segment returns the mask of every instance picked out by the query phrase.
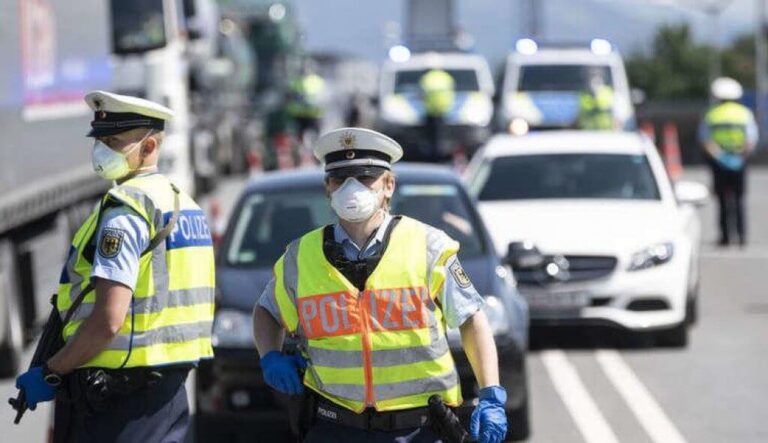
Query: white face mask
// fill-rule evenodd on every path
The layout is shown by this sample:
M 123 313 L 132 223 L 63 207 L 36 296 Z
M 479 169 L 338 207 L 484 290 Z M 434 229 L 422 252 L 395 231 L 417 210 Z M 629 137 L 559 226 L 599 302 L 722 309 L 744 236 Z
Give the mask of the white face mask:
M 124 152 L 116 152 L 104 143 L 99 140 L 95 141 L 92 153 L 92 165 L 95 172 L 104 179 L 111 180 L 115 180 L 123 177 L 132 172 L 128 163 L 127 158 L 134 150 L 140 146 L 143 142 L 151 133 L 151 131 L 139 141 L 134 144 L 131 148 Z M 149 168 L 138 168 L 138 170 Z
M 379 195 L 384 191 L 373 191 L 361 183 L 354 177 L 349 177 L 345 181 L 338 189 L 331 194 L 331 206 L 339 217 L 344 220 L 351 222 L 362 222 L 370 219 L 380 207 Z

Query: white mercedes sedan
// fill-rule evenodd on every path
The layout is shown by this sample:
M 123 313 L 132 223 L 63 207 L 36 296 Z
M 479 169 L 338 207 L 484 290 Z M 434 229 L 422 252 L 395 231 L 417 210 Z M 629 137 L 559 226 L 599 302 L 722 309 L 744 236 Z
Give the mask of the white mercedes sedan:
M 671 183 L 656 148 L 648 138 L 634 133 L 573 131 L 534 132 L 522 137 L 500 135 L 495 137 L 474 157 L 467 170 L 467 182 L 491 235 L 497 251 L 512 268 L 521 292 L 528 300 L 532 325 L 609 325 L 653 337 L 658 345 L 683 346 L 687 345 L 688 327 L 695 321 L 699 272 L 698 258 L 701 229 L 696 207 L 705 203 L 709 194 L 705 186 L 691 182 Z

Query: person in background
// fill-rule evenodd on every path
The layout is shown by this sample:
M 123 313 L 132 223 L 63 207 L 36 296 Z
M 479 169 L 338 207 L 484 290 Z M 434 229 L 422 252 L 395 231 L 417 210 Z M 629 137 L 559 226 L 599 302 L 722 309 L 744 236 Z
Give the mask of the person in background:
M 744 200 L 746 189 L 746 168 L 748 158 L 758 143 L 758 130 L 754 115 L 748 108 L 737 102 L 743 96 L 743 89 L 738 82 L 730 78 L 723 77 L 715 80 L 711 86 L 711 96 L 717 103 L 709 109 L 700 124 L 699 131 L 699 138 L 712 172 L 715 193 L 718 199 L 720 236 L 719 246 L 727 246 L 733 239 L 732 234 L 735 229 L 739 245 L 745 246 L 747 241 L 746 210 Z

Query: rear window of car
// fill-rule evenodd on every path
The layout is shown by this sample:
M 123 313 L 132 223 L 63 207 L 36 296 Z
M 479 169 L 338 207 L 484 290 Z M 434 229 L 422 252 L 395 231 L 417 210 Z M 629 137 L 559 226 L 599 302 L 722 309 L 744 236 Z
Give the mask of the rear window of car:
M 417 93 L 421 92 L 420 79 L 428 70 L 405 70 L 396 72 L 395 79 L 395 94 L 408 93 Z M 455 90 L 461 92 L 470 92 L 479 90 L 479 85 L 476 71 L 471 69 L 445 69 L 446 72 L 451 75 L 455 83 Z
M 542 199 L 612 199 L 635 200 L 659 200 L 660 196 L 657 184 L 648 160 L 644 155 L 604 154 L 546 154 L 512 156 L 495 158 L 483 164 L 473 180 L 472 188 L 480 201 Z
M 291 241 L 316 228 L 328 224 L 335 223 L 337 219 L 330 206 L 324 190 L 321 186 L 307 188 L 253 193 L 245 197 L 234 217 L 229 242 L 222 247 L 228 265 L 256 267 L 271 267 Z M 481 228 L 475 212 L 470 208 L 471 203 L 464 193 L 454 184 L 404 184 L 398 184 L 392 202 L 392 213 L 410 216 L 444 231 L 461 244 L 459 256 L 464 259 L 479 256 L 485 252 Z

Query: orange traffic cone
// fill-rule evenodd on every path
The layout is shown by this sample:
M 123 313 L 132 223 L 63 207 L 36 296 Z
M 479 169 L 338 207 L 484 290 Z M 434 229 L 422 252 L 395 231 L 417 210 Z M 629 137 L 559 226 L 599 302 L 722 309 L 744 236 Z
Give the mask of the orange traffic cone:
M 260 153 L 251 149 L 247 154 L 247 161 L 249 169 L 249 175 L 253 176 L 259 174 L 263 172 L 263 166 L 262 157 Z
M 277 161 L 277 165 L 279 170 L 290 169 L 294 167 L 294 160 L 292 154 L 292 143 L 291 136 L 285 132 L 275 135 L 274 139 L 274 143 Z
M 465 150 L 463 146 L 458 146 L 454 151 L 452 156 L 452 160 L 453 168 L 456 172 L 459 175 L 463 174 L 466 169 L 468 162 L 468 158 Z
M 650 121 L 643 121 L 640 126 L 640 131 L 644 134 L 655 144 L 656 142 L 656 136 L 654 123 Z
M 677 127 L 674 123 L 668 122 L 664 124 L 663 131 L 663 154 L 665 166 L 669 176 L 673 181 L 679 179 L 683 173 L 683 167 L 681 157 Z
M 209 207 L 209 220 L 210 224 L 209 228 L 212 241 L 214 245 L 218 245 L 223 237 L 223 233 L 222 212 L 219 199 L 214 197 L 210 200 Z

